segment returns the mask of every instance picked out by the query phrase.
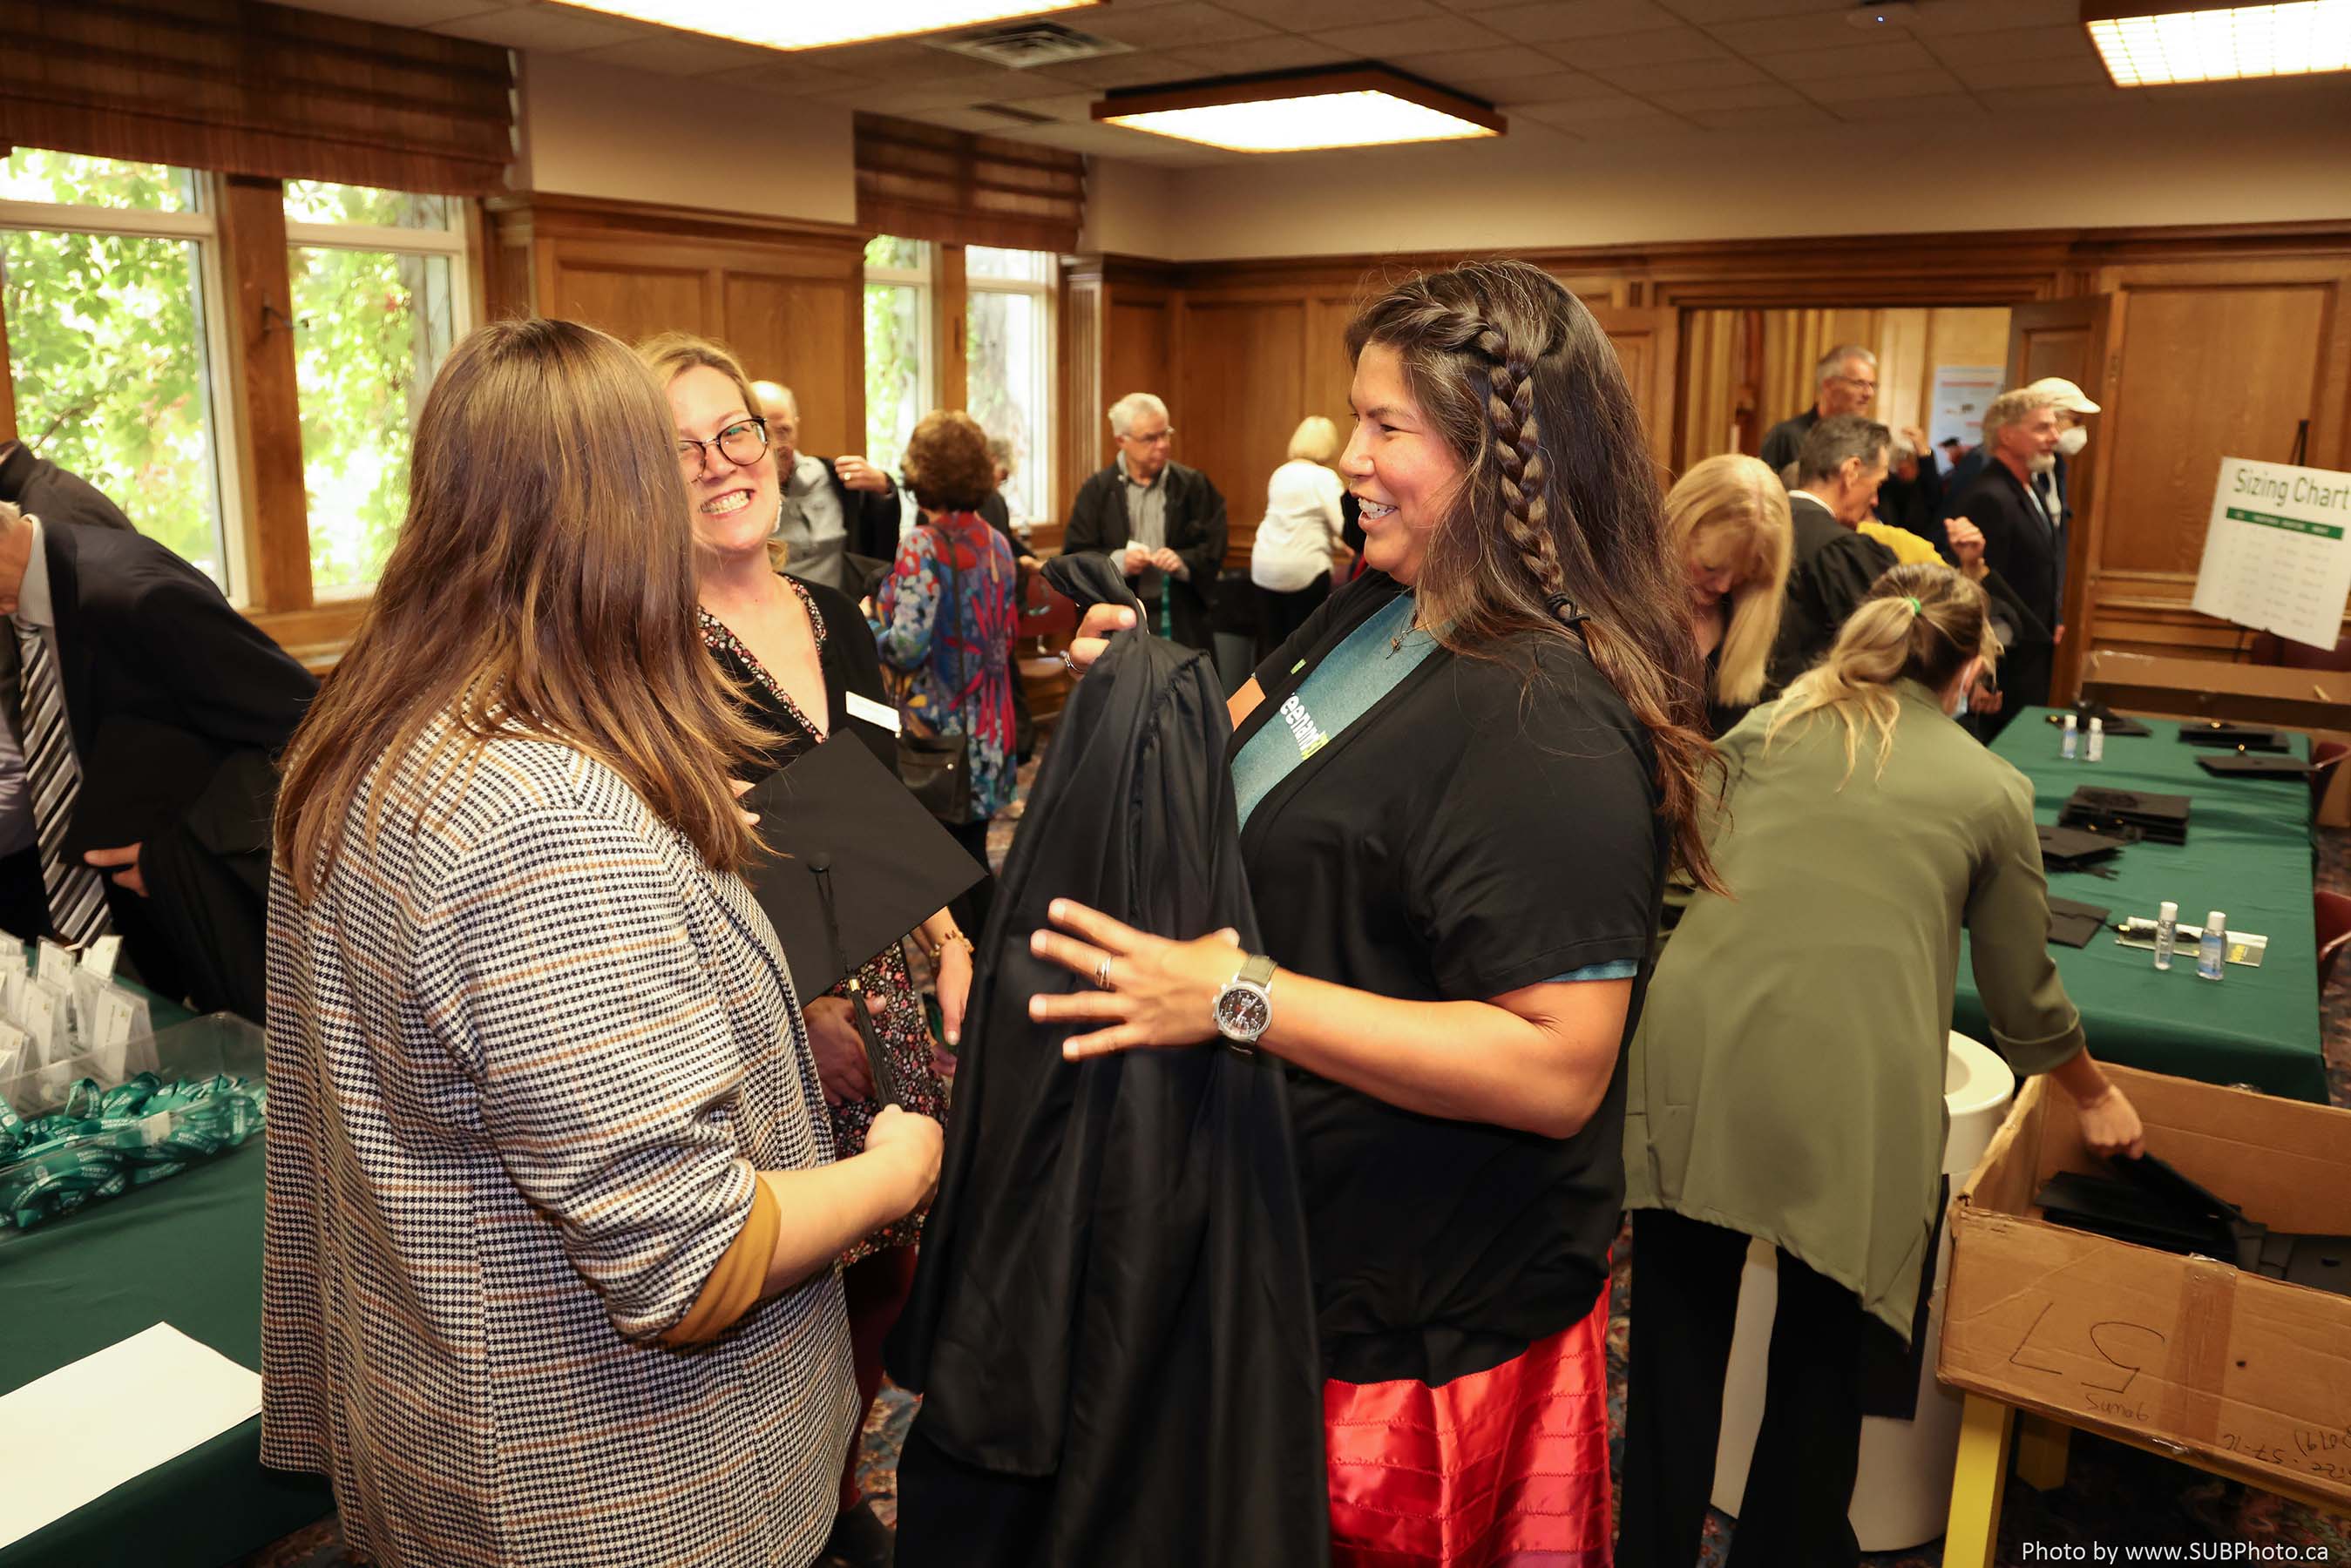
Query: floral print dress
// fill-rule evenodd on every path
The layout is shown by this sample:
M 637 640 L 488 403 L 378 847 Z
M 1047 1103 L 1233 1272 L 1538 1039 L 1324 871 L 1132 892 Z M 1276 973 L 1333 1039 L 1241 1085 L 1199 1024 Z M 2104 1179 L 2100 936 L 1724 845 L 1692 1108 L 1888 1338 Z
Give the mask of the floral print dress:
M 946 1089 L 933 1063 L 933 1042 L 920 993 L 913 981 L 901 944 L 893 944 L 852 977 L 867 994 L 883 999 L 883 1010 L 872 1017 L 876 1038 L 904 1097 L 905 1109 L 945 1122 L 947 1109 Z M 783 766 L 810 748 L 827 742 L 831 733 L 813 723 L 775 677 L 723 622 L 705 609 L 698 612 L 703 642 L 721 666 L 748 683 L 753 699 L 748 715 L 775 737 L 761 765 L 767 772 Z M 861 1152 L 882 1103 L 875 1097 L 828 1105 L 839 1158 Z M 886 1248 L 912 1244 L 919 1239 L 922 1215 L 919 1210 L 852 1246 L 843 1259 L 850 1263 Z M 786 576 L 808 614 L 822 663 L 827 648 L 828 624 L 815 598 L 802 583 Z M 826 994 L 857 1003 L 847 977 Z
M 927 732 L 967 735 L 974 821 L 990 820 L 1011 803 L 1018 764 L 1009 655 L 1018 628 L 1018 567 L 1008 542 L 973 513 L 951 513 L 915 528 L 903 539 L 893 570 L 878 593 L 876 637 L 882 662 L 910 678 L 897 702 L 902 716 Z

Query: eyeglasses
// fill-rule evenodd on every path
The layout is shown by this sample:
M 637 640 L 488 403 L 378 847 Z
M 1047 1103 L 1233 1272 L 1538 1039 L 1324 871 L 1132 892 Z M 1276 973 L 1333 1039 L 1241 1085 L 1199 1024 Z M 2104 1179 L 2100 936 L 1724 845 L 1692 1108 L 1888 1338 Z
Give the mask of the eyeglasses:
M 728 425 L 707 441 L 679 437 L 675 449 L 681 468 L 687 478 L 696 478 L 707 472 L 708 448 L 715 447 L 731 463 L 741 468 L 757 462 L 768 447 L 769 440 L 765 420 L 755 417 Z
M 1163 444 L 1171 441 L 1175 431 L 1171 426 L 1160 431 L 1145 434 L 1130 433 L 1122 438 L 1146 446 Z
M 1877 387 L 1877 382 L 1874 379 L 1844 376 L 1839 376 L 1833 379 L 1868 392 L 1874 393 Z

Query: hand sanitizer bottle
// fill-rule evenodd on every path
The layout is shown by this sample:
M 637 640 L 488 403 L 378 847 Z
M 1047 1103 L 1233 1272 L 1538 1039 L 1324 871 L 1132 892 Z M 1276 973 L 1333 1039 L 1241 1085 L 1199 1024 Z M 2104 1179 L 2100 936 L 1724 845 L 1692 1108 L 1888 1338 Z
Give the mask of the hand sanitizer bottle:
M 2103 760 L 2104 740 L 2103 720 L 2094 716 L 2090 721 L 2086 750 L 2086 761 L 2092 763 L 2099 763 Z
M 2172 901 L 2165 901 L 2160 904 L 2156 933 L 2153 967 L 2160 971 L 2170 970 L 2176 942 L 2178 905 Z
M 2215 909 L 2208 915 L 2199 943 L 2198 971 L 2199 979 L 2218 981 L 2224 977 L 2226 941 L 2225 915 Z
M 2064 715 L 2061 745 L 2061 759 L 2066 761 L 2076 761 L 2078 745 L 2078 722 L 2075 713 L 2068 712 Z

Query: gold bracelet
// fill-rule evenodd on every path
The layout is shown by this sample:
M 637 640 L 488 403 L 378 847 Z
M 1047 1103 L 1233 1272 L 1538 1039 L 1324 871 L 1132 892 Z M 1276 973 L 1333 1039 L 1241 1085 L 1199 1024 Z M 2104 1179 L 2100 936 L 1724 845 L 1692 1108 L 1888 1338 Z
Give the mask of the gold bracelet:
M 941 963 L 946 946 L 949 942 L 959 942 L 968 950 L 976 950 L 974 945 L 967 936 L 958 929 L 951 929 L 935 945 L 925 948 L 930 962 L 935 969 Z

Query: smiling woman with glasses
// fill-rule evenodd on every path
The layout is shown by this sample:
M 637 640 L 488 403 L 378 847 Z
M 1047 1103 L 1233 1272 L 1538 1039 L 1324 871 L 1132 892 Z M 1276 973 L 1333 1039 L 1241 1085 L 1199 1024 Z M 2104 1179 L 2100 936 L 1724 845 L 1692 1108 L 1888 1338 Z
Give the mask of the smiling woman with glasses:
M 760 462 L 769 444 L 765 419 L 754 416 L 729 423 L 706 441 L 680 436 L 675 446 L 683 472 L 689 483 L 704 478 L 710 472 L 712 449 L 730 465 L 747 468 Z

